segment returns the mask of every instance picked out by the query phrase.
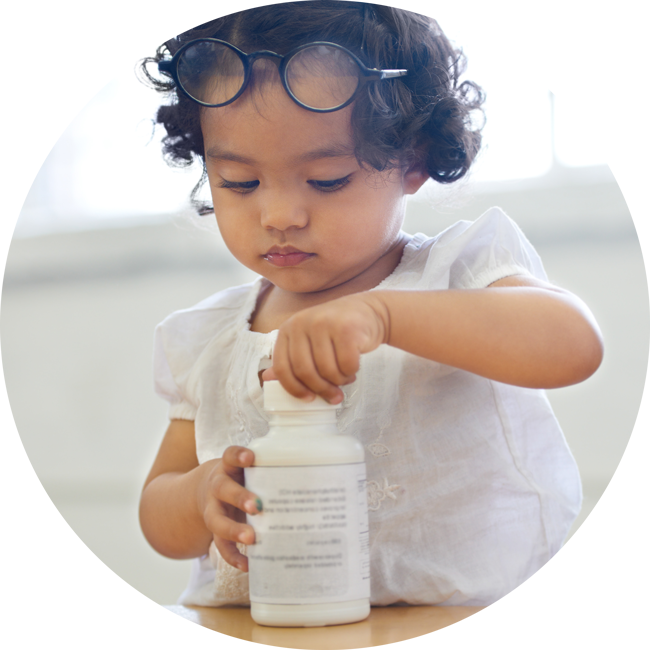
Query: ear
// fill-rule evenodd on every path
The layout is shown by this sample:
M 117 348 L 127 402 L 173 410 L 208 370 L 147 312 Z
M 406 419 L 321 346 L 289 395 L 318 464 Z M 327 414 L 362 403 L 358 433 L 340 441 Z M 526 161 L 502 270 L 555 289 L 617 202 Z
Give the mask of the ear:
M 415 194 L 430 177 L 429 175 L 421 164 L 414 164 L 405 170 L 403 177 L 403 181 L 404 193 L 410 195 Z

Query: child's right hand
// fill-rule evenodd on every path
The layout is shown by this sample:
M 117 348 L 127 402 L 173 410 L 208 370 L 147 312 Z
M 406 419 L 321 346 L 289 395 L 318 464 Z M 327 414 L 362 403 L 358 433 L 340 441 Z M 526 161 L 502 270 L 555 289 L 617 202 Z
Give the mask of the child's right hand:
M 231 446 L 225 450 L 222 458 L 206 462 L 203 477 L 198 486 L 197 503 L 207 528 L 213 534 L 215 545 L 225 561 L 243 571 L 248 571 L 248 559 L 237 550 L 236 542 L 252 545 L 256 539 L 253 528 L 245 523 L 245 514 L 258 514 L 262 509 L 262 504 L 258 497 L 244 487 L 244 468 L 252 465 L 254 461 L 254 453 L 245 447 Z

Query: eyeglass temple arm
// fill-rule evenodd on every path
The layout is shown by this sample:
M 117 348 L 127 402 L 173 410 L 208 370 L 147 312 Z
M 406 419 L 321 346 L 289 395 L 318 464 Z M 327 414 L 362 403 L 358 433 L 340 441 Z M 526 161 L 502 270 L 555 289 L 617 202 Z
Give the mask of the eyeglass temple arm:
M 380 79 L 386 79 L 399 77 L 408 75 L 408 70 L 404 69 L 394 69 L 390 70 L 380 70 Z
M 408 70 L 404 69 L 388 69 L 384 70 L 373 68 L 367 68 L 364 70 L 362 69 L 363 76 L 368 80 L 380 80 L 394 78 L 404 76 L 408 74 Z

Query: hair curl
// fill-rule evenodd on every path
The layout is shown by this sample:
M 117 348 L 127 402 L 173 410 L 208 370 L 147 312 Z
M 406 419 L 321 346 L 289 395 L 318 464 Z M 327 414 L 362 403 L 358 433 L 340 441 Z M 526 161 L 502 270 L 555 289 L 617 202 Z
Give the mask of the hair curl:
M 403 164 L 421 164 L 436 182 L 451 183 L 466 175 L 480 148 L 482 123 L 478 126 L 472 119 L 473 112 L 483 113 L 484 92 L 475 82 L 459 80 L 466 68 L 466 60 L 462 50 L 454 48 L 434 19 L 388 6 L 336 0 L 304 0 L 255 8 L 228 15 L 199 26 L 159 46 L 155 56 L 144 59 L 139 66 L 145 80 L 159 92 L 171 95 L 171 103 L 159 107 L 155 121 L 164 125 L 163 154 L 169 165 L 188 166 L 197 158 L 203 162 L 203 176 L 192 193 L 192 202 L 205 178 L 204 144 L 200 124 L 200 106 L 177 91 L 173 79 L 154 77 L 148 70 L 149 65 L 173 54 L 186 42 L 201 37 L 213 37 L 227 41 L 247 52 L 265 49 L 283 54 L 299 45 L 319 40 L 333 42 L 348 48 L 370 67 L 408 69 L 407 76 L 365 86 L 354 100 L 351 117 L 355 154 L 359 162 L 380 170 Z

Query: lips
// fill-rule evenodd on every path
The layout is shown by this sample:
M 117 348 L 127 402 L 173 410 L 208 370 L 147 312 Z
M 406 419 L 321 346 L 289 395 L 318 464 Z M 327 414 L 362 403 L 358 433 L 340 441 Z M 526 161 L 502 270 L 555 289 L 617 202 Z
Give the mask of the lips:
M 274 246 L 263 256 L 265 260 L 274 266 L 279 267 L 284 267 L 295 266 L 314 256 L 315 254 L 305 252 L 290 246 L 284 247 L 280 247 Z

